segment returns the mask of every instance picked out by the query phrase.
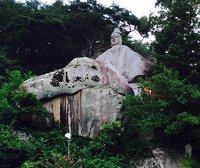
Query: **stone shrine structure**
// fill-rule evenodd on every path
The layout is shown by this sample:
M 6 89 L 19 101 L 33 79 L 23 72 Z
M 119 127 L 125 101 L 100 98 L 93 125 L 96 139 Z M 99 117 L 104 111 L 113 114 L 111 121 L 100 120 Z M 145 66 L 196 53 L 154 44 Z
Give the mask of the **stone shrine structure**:
M 186 153 L 185 154 L 187 158 L 188 156 L 191 160 L 192 154 L 192 150 L 193 148 L 189 142 L 185 147 Z
M 67 66 L 59 70 L 42 75 L 25 81 L 22 86 L 29 92 L 34 93 L 48 111 L 54 115 L 54 120 L 58 121 L 63 125 L 68 127 L 70 132 L 75 132 L 79 135 L 84 136 L 91 137 L 101 129 L 103 125 L 108 124 L 113 120 L 122 120 L 122 107 L 123 109 L 122 101 L 125 95 L 133 95 L 134 93 L 138 94 L 136 81 L 139 76 L 144 76 L 144 71 L 149 69 L 149 63 L 143 57 L 126 46 L 122 45 L 122 39 L 120 33 L 121 33 L 117 27 L 111 35 L 111 40 L 112 48 L 106 51 L 95 60 L 86 57 L 76 58 L 70 62 Z

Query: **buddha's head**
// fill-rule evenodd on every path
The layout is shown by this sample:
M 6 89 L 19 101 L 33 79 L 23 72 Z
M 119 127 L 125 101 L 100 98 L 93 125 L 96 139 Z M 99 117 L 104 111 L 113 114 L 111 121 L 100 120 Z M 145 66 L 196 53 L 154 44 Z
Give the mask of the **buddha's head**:
M 115 28 L 111 35 L 111 46 L 114 47 L 118 45 L 122 45 L 122 38 L 120 34 L 121 32 L 119 28 Z

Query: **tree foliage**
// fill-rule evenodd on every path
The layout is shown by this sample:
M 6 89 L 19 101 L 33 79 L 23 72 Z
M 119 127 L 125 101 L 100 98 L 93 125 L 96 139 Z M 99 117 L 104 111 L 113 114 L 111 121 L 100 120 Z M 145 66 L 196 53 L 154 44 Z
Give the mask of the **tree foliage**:
M 110 7 L 106 7 L 100 4 L 98 4 L 96 0 L 88 0 L 87 2 L 75 1 L 71 1 L 69 5 L 64 4 L 62 1 L 57 1 L 51 5 L 45 5 L 37 1 L 31 1 L 24 4 L 15 2 L 10 0 L 0 0 L 1 5 L 0 8 L 3 13 L 2 18 L 3 21 L 0 24 L 1 36 L 0 47 L 7 47 L 8 57 L 12 59 L 18 59 L 23 67 L 26 67 L 31 70 L 41 74 L 64 66 L 74 58 L 82 56 L 93 57 L 96 51 L 101 52 L 110 47 L 110 35 L 114 28 L 120 26 L 126 36 L 132 31 L 137 31 L 141 33 L 141 35 L 146 35 L 149 29 L 149 25 L 144 23 L 144 19 L 139 19 L 129 11 L 116 5 Z M 132 29 L 128 28 L 135 27 Z
M 2 80 L 7 81 L 1 85 L 0 90 L 0 123 L 8 125 L 12 123 L 13 124 L 17 127 L 22 126 L 20 127 L 27 126 L 34 126 L 33 119 L 32 121 L 32 117 L 34 114 L 37 119 L 38 117 L 38 123 L 34 125 L 38 124 L 42 127 L 47 123 L 45 117 L 46 117 L 51 120 L 51 116 L 43 107 L 39 101 L 40 100 L 37 100 L 36 96 L 31 93 L 28 93 L 23 90 L 23 88 L 19 89 L 20 86 L 24 80 L 31 77 L 31 73 L 22 75 L 19 71 L 10 71 L 12 72 L 7 71 L 7 76 L 6 80 L 2 78 Z
M 200 49 L 199 42 L 199 1 L 193 0 L 185 0 L 181 1 L 177 0 L 172 1 L 158 0 L 156 5 L 160 7 L 159 15 L 153 18 L 151 18 L 154 23 L 154 27 L 153 31 L 156 39 L 152 44 L 152 56 L 154 57 L 155 61 L 154 67 L 148 72 L 149 76 L 146 80 L 140 80 L 140 82 L 142 93 L 140 97 L 134 96 L 127 96 L 124 102 L 125 108 L 125 112 L 124 114 L 128 119 L 127 131 L 131 133 L 150 132 L 154 133 L 154 139 L 164 144 L 171 145 L 176 144 L 176 147 L 180 145 L 182 149 L 190 141 L 194 147 L 194 151 L 198 151 L 200 146 L 198 133 L 200 124 L 199 105 L 198 103 L 200 99 L 199 76 L 199 47 Z M 144 90 L 151 90 L 151 93 L 147 93 L 142 89 L 149 88 Z
M 200 121 L 198 110 L 199 107 L 198 102 L 200 99 L 200 94 L 199 87 L 190 84 L 186 84 L 186 80 L 178 80 L 178 73 L 171 70 L 164 69 L 164 72 L 159 74 L 152 77 L 146 81 L 141 81 L 142 85 L 140 86 L 144 89 L 146 86 L 153 91 L 150 95 L 147 95 L 145 91 L 142 93 L 141 97 L 133 96 L 128 96 L 125 102 L 126 110 L 125 114 L 131 117 L 134 122 L 132 122 L 137 132 L 144 131 L 150 131 L 157 127 L 163 128 L 166 133 L 172 134 L 176 134 L 183 131 L 184 129 L 189 127 L 189 125 L 199 125 Z
M 200 13 L 199 6 L 199 0 L 182 0 L 184 1 L 174 0 L 175 1 L 158 0 L 156 4 L 162 7 L 159 11 L 159 16 L 154 18 L 156 28 L 155 31 L 155 35 L 156 41 L 152 44 L 155 52 L 155 58 L 157 59 L 157 63 L 161 64 L 167 68 L 170 68 L 179 72 L 181 78 L 187 78 L 188 82 L 199 83 L 200 52 L 200 45 L 199 40 L 200 36 L 199 27 L 200 27 L 199 22 L 199 17 Z

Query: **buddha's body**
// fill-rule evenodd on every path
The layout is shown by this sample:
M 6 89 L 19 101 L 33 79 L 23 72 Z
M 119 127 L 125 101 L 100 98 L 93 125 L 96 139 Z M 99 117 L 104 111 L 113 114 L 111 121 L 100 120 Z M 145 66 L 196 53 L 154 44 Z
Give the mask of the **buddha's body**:
M 119 30 L 117 27 L 112 34 L 111 37 L 111 42 L 112 48 L 109 49 L 103 53 L 103 54 L 96 58 L 96 60 L 102 62 L 112 64 L 121 75 L 124 76 L 129 83 L 136 83 L 137 79 L 139 76 L 143 76 L 145 75 L 144 72 L 150 68 L 150 62 L 144 58 L 139 54 L 133 51 L 133 50 L 126 46 L 121 44 L 122 40 L 120 33 L 119 35 Z
M 112 64 L 120 74 L 126 78 L 128 82 L 130 82 L 134 81 L 135 77 L 139 76 L 144 75 L 144 71 L 148 70 L 149 68 L 149 61 L 144 58 L 139 54 L 135 52 L 131 49 L 128 47 L 124 45 L 122 45 L 122 38 L 120 34 L 120 30 L 117 28 L 116 27 L 114 31 L 111 35 L 111 42 L 112 48 L 107 50 L 103 54 L 96 58 L 96 60 L 101 62 L 108 63 Z

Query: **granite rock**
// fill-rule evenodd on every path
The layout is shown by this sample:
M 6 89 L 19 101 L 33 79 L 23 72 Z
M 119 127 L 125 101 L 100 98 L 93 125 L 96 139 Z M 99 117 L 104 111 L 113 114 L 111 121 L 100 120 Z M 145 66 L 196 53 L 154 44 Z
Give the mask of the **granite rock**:
M 22 87 L 27 91 L 35 94 L 39 100 L 43 102 L 44 107 L 50 112 L 54 114 L 54 120 L 59 121 L 63 126 L 68 126 L 70 132 L 75 132 L 83 136 L 91 137 L 101 129 L 103 125 L 108 124 L 113 120 L 121 120 L 122 116 L 122 100 L 125 95 L 129 94 L 133 95 L 134 94 L 132 89 L 127 82 L 127 80 L 117 72 L 115 68 L 110 64 L 105 64 L 101 62 L 91 59 L 84 57 L 80 58 L 77 58 L 71 61 L 67 66 L 63 68 L 28 80 L 23 83 Z

